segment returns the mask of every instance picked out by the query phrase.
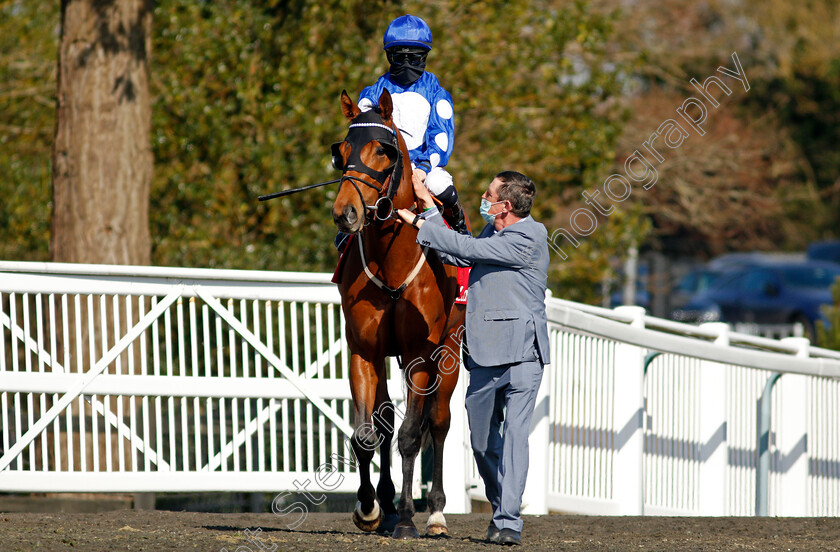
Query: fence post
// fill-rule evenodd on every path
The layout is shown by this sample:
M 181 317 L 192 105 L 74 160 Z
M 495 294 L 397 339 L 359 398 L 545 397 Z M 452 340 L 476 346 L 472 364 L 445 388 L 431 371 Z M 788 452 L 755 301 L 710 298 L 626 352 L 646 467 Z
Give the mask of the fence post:
M 774 372 L 766 381 L 759 403 L 757 422 L 757 431 L 756 448 L 757 452 L 756 481 L 756 499 L 755 516 L 768 516 L 769 472 L 770 460 L 769 456 L 771 417 L 771 402 L 773 388 L 782 375 Z
M 615 371 L 614 452 L 612 489 L 614 500 L 619 504 L 619 515 L 642 515 L 644 511 L 643 491 L 644 483 L 643 463 L 644 449 L 644 352 L 640 347 L 618 342 L 615 349 Z M 631 327 L 644 328 L 645 308 L 634 306 L 622 306 L 613 310 L 618 313 L 632 317 Z
M 727 516 L 726 477 L 728 462 L 727 429 L 726 422 L 726 367 L 719 363 L 703 360 L 700 364 L 699 415 L 700 466 L 699 471 L 699 516 Z M 713 322 L 700 325 L 702 328 L 710 330 L 718 334 L 713 344 L 724 347 L 729 346 L 729 326 L 725 323 Z
M 808 419 L 808 377 L 803 375 L 789 374 L 784 377 L 782 386 L 778 389 L 779 426 L 776 432 L 776 450 L 779 458 L 774 469 L 779 475 L 779 492 L 778 509 L 773 513 L 777 516 L 807 516 L 809 508 L 809 459 L 807 443 Z M 810 342 L 807 338 L 792 337 L 780 340 L 784 343 L 795 346 L 798 350 L 796 356 L 808 358 Z

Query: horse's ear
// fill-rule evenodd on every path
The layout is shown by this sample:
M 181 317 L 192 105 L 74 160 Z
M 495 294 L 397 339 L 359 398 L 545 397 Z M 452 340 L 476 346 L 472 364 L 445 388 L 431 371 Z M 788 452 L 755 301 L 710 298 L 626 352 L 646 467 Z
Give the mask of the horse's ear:
M 360 109 L 347 94 L 346 90 L 342 90 L 341 97 L 341 104 L 343 113 L 347 119 L 351 121 L 361 113 Z
M 393 107 L 392 98 L 390 93 L 387 89 L 383 89 L 379 99 L 380 115 L 383 120 L 386 124 L 390 122 L 392 117 Z

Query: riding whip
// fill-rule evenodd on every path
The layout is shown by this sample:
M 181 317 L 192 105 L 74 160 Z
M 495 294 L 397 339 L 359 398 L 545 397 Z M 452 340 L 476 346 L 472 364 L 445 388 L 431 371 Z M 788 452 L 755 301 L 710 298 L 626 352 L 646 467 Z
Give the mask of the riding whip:
M 278 192 L 270 194 L 264 195 L 258 197 L 259 201 L 263 201 L 296 193 L 314 188 L 336 183 L 340 182 L 341 179 L 338 179 L 329 181 L 311 185 L 285 190 Z

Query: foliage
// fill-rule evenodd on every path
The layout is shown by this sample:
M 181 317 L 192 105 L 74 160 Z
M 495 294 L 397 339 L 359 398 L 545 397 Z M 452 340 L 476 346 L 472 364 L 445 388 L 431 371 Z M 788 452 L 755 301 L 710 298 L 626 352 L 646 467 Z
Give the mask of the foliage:
M 827 321 L 817 320 L 816 326 L 817 338 L 817 346 L 840 351 L 840 278 L 838 278 L 832 286 L 831 289 L 833 301 L 831 305 L 826 305 L 821 308 Z
M 209 3 L 175 0 L 158 3 L 155 13 L 155 63 L 153 67 L 153 147 L 156 169 L 152 192 L 153 261 L 157 264 L 259 269 L 328 270 L 336 257 L 331 245 L 334 232 L 329 209 L 336 190 L 321 189 L 262 204 L 257 202 L 257 195 L 333 178 L 328 165 L 328 146 L 346 132 L 337 102 L 341 89 L 374 78 L 371 45 L 363 39 L 384 23 L 385 18 L 360 19 L 360 3 L 336 0 L 326 2 L 228 1 Z M 365 5 L 376 13 L 376 2 Z
M 156 172 L 153 201 L 154 258 L 158 264 L 309 270 L 331 268 L 335 258 L 331 243 L 334 232 L 329 209 L 335 188 L 320 189 L 260 205 L 254 199 L 259 194 L 329 179 L 328 146 L 346 132 L 336 98 L 344 87 L 354 96 L 388 68 L 380 44 L 387 21 L 404 12 L 419 13 L 431 24 L 436 40 L 427 66 L 454 95 L 456 111 L 456 150 L 448 167 L 470 213 L 475 217 L 480 194 L 496 172 L 510 168 L 524 171 L 539 184 L 539 198 L 534 214 L 545 221 L 556 212 L 562 191 L 579 188 L 607 173 L 621 112 L 608 102 L 620 87 L 618 68 L 605 62 L 613 18 L 590 11 L 588 2 L 511 2 L 505 3 L 365 4 L 364 18 L 357 2 L 222 2 L 200 5 L 185 1 L 161 2 L 156 11 L 155 59 L 178 61 L 155 66 L 155 143 Z
M 819 235 L 815 228 L 825 215 L 814 186 L 801 178 L 803 162 L 789 136 L 778 127 L 777 119 L 770 115 L 753 114 L 749 120 L 738 114 L 738 104 L 746 101 L 744 90 L 736 81 L 730 98 L 722 97 L 719 109 L 710 108 L 703 137 L 693 132 L 678 149 L 660 148 L 664 161 L 657 165 L 658 181 L 650 190 L 641 191 L 645 214 L 655 225 L 654 236 L 669 256 L 712 256 L 730 251 L 794 249 L 802 250 Z M 646 151 L 642 144 L 668 118 L 678 117 L 675 110 L 692 92 L 674 93 L 656 87 L 633 101 L 634 116 L 619 144 L 619 151 L 631 152 L 636 148 Z M 808 212 L 814 226 L 801 225 L 801 212 Z M 710 63 L 705 75 L 710 74 L 717 65 Z
M 836 39 L 840 10 L 835 0 L 810 0 L 804 4 L 778 0 L 714 0 L 692 3 L 676 0 L 664 0 L 654 3 L 638 3 L 627 11 L 626 25 L 637 32 L 620 33 L 619 39 L 625 49 L 638 52 L 643 63 L 638 66 L 633 118 L 627 126 L 622 145 L 644 141 L 659 122 L 672 115 L 683 98 L 698 93 L 688 82 L 693 77 L 702 81 L 720 65 L 731 67 L 730 53 L 737 52 L 751 87 L 748 93 L 736 84 L 732 96 L 723 99 L 720 109 L 710 111 L 706 127 L 710 134 L 698 139 L 692 137 L 661 166 L 659 191 L 650 195 L 646 211 L 653 219 L 663 248 L 671 254 L 712 255 L 726 251 L 763 250 L 802 250 L 811 239 L 836 237 L 836 214 L 840 206 L 840 157 L 836 145 L 840 137 L 837 117 L 840 112 L 840 44 Z
M 568 207 L 579 200 L 581 191 L 600 184 L 612 172 L 613 152 L 626 114 L 617 100 L 630 68 L 614 56 L 610 48 L 613 43 L 618 12 L 594 10 L 589 2 L 518 1 L 478 3 L 442 3 L 421 12 L 432 21 L 432 28 L 442 44 L 428 64 L 450 89 L 456 102 L 456 149 L 448 167 L 469 211 L 476 218 L 479 197 L 495 173 L 505 169 L 519 170 L 535 180 L 538 190 L 533 216 L 546 224 L 549 233 L 568 225 Z M 586 238 L 578 249 L 569 251 L 567 261 L 553 254 L 549 280 L 557 295 L 595 301 L 595 286 L 609 271 L 610 259 L 623 256 L 630 242 L 643 239 L 644 220 L 632 215 L 636 211 L 629 201 L 622 214 L 601 222 L 596 234 Z
M 754 45 L 754 60 L 759 72 L 754 95 L 750 97 L 756 110 L 772 110 L 789 131 L 807 164 L 807 171 L 804 176 L 815 182 L 830 215 L 815 222 L 824 237 L 837 236 L 836 214 L 840 207 L 840 152 L 837 147 L 840 137 L 840 43 L 837 39 L 837 31 L 840 26 L 840 5 L 834 0 L 808 0 L 802 3 L 791 3 L 784 0 L 743 0 L 742 11 L 749 15 L 750 28 L 744 30 L 750 37 Z
M 429 21 L 436 41 L 427 66 L 454 95 L 456 115 L 456 149 L 448 166 L 469 214 L 477 221 L 479 194 L 498 170 L 517 169 L 533 177 L 539 188 L 534 214 L 552 231 L 568 227 L 570 212 L 582 206 L 581 191 L 597 189 L 664 115 L 659 107 L 684 94 L 689 77 L 709 74 L 731 50 L 738 50 L 751 78 L 750 99 L 722 120 L 714 148 L 692 152 L 697 159 L 719 159 L 713 177 L 722 202 L 731 179 L 757 199 L 753 206 L 738 208 L 751 216 L 721 220 L 742 224 L 743 233 L 720 239 L 729 244 L 751 236 L 773 243 L 787 236 L 828 236 L 830 220 L 816 206 L 809 185 L 829 204 L 837 199 L 836 125 L 825 116 L 839 114 L 837 44 L 825 38 L 838 14 L 826 1 L 814 1 L 814 10 L 787 9 L 783 0 L 772 0 L 767 10 L 754 10 L 757 0 L 713 1 L 689 6 L 674 0 L 648 6 L 603 0 L 524 0 L 479 2 L 374 0 L 221 0 L 217 1 L 158 0 L 153 21 L 152 71 L 154 176 L 150 212 L 154 264 L 165 265 L 291 270 L 330 270 L 335 262 L 330 206 L 336 190 L 333 186 L 263 203 L 255 199 L 261 194 L 331 179 L 328 148 L 347 131 L 337 100 L 343 88 L 353 96 L 387 69 L 380 38 L 389 20 L 404 13 L 415 13 Z M 4 199 L 0 209 L 0 259 L 48 259 L 50 204 L 50 151 L 54 126 L 55 68 L 59 16 L 56 4 L 0 0 L 0 185 Z M 663 193 L 664 186 L 682 180 L 695 192 L 703 188 L 709 165 L 674 160 L 651 191 L 635 194 L 598 222 L 598 228 L 563 260 L 552 251 L 551 281 L 557 295 L 594 302 L 597 282 L 609 275 L 628 247 L 645 244 L 653 219 L 660 234 L 685 235 L 685 220 L 703 220 L 714 210 L 697 211 L 698 195 Z M 788 221 L 778 227 L 761 223 L 761 207 Z M 637 96 L 632 117 L 624 98 Z M 747 150 L 748 156 L 727 155 L 735 150 Z M 716 230 L 702 239 L 725 236 Z
M 58 5 L 54 2 L 43 3 L 19 1 L 0 1 L 0 198 L 0 259 L 45 261 L 49 255 L 49 229 L 51 209 L 51 173 L 50 152 L 54 129 L 56 64 L 58 40 Z

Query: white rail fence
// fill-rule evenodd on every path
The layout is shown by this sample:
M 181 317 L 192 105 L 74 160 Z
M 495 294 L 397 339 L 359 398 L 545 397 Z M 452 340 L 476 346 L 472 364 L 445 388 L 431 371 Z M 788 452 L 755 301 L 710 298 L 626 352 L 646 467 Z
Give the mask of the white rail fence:
M 0 274 L 0 446 L 0 491 L 186 491 L 209 490 L 248 491 L 296 490 L 295 482 L 315 481 L 320 467 L 334 455 L 349 460 L 344 437 L 352 432 L 353 418 L 348 380 L 348 357 L 337 292 L 326 275 L 16 263 L 5 263 Z M 350 461 L 336 462 L 341 478 L 330 479 L 330 490 L 354 492 L 358 485 L 358 475 Z M 402 395 L 399 374 L 394 370 L 389 389 L 397 401 Z
M 3 262 L 0 273 L 0 492 L 181 491 L 296 491 L 307 479 L 317 491 L 321 466 L 331 464 L 342 475 L 320 489 L 354 493 L 359 479 L 345 442 L 354 423 L 347 374 L 349 360 L 336 288 L 324 274 L 312 274 Z M 634 307 L 605 310 L 548 298 L 554 364 L 546 372 L 532 427 L 530 473 L 524 501 L 526 512 L 564 511 L 602 514 L 737 515 L 840 515 L 840 354 L 813 348 L 801 337 L 778 341 L 735 333 L 720 323 L 696 327 L 650 318 Z M 472 463 L 463 406 L 464 371 L 453 401 L 453 423 L 446 449 L 447 512 L 465 512 L 483 493 Z M 399 415 L 403 393 L 399 370 L 390 369 L 389 389 Z M 763 427 L 759 401 L 767 389 L 770 416 Z M 398 486 L 401 478 L 398 460 L 391 472 Z
M 620 307 L 612 311 L 549 298 L 548 309 L 555 364 L 545 378 L 532 436 L 531 466 L 546 465 L 547 475 L 530 479 L 526 498 L 537 511 L 543 509 L 598 514 L 840 516 L 840 353 L 809 346 L 807 339 L 794 337 L 779 341 L 731 332 L 727 324 L 713 323 L 696 327 L 646 316 L 639 307 Z M 761 426 L 761 399 L 766 390 L 770 399 L 763 404 L 772 416 Z

